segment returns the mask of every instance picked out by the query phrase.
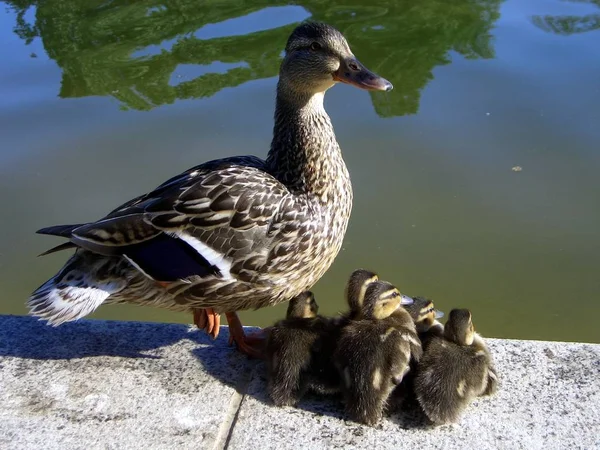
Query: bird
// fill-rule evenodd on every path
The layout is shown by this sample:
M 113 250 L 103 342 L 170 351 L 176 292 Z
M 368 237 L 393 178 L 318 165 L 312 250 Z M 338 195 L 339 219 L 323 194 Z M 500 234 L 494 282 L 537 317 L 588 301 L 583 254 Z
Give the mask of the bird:
M 306 291 L 291 300 L 284 320 L 280 320 L 270 327 L 266 345 L 266 362 L 270 397 L 277 406 L 288 406 L 296 404 L 307 391 L 311 390 L 319 394 L 334 394 L 340 391 L 340 380 L 338 371 L 331 360 L 343 328 L 353 319 L 362 313 L 363 302 L 367 286 L 378 279 L 376 273 L 363 269 L 356 269 L 350 276 L 344 293 L 350 310 L 346 313 L 335 317 L 326 317 L 318 315 L 318 305 L 311 291 Z
M 318 355 L 322 349 L 322 341 L 328 339 L 334 327 L 331 319 L 318 315 L 318 305 L 311 291 L 306 291 L 290 300 L 288 308 L 286 318 L 275 323 L 270 329 L 266 344 L 265 354 L 268 382 L 268 393 L 276 406 L 286 406 L 295 405 L 309 389 L 325 394 L 327 390 L 324 386 L 331 384 L 335 387 L 339 383 L 334 379 L 333 383 L 328 381 L 331 377 L 331 371 L 323 373 L 319 364 L 320 359 Z M 333 377 L 338 377 L 336 372 Z
M 435 424 L 453 423 L 458 421 L 463 411 L 476 396 L 490 395 L 496 392 L 498 385 L 498 376 L 490 353 L 483 339 L 475 332 L 470 311 L 466 309 L 452 309 L 449 314 L 442 337 L 433 336 L 417 367 L 417 372 L 414 379 L 414 391 L 418 401 L 428 418 Z
M 397 288 L 385 281 L 374 281 L 366 289 L 361 320 L 352 321 L 343 329 L 333 357 L 341 376 L 346 409 L 349 416 L 360 423 L 375 425 L 382 417 L 392 390 L 401 382 L 408 369 L 411 359 L 419 359 L 421 355 L 421 347 L 414 322 L 409 314 L 402 306 L 403 299 Z
M 343 34 L 328 24 L 310 21 L 299 24 L 288 37 L 277 83 L 273 136 L 266 160 L 253 156 L 234 156 L 203 163 L 173 177 L 149 192 L 124 203 L 99 220 L 91 222 L 42 228 L 37 233 L 65 238 L 65 242 L 42 254 L 74 248 L 74 253 L 57 273 L 33 292 L 27 302 L 30 314 L 55 325 L 85 317 L 102 304 L 127 303 L 152 306 L 193 313 L 194 323 L 214 338 L 219 334 L 220 314 L 225 313 L 229 324 L 230 342 L 234 342 L 242 353 L 260 358 L 265 336 L 246 336 L 236 311 L 261 308 L 287 301 L 312 287 L 329 268 L 340 250 L 352 209 L 353 190 L 349 174 L 330 119 L 323 106 L 324 93 L 338 82 L 371 91 L 390 91 L 393 84 L 369 70 L 356 58 Z
M 406 311 L 410 314 L 415 324 L 416 330 L 421 344 L 423 355 L 427 352 L 428 345 L 433 336 L 443 336 L 444 326 L 437 320 L 444 316 L 443 312 L 436 309 L 432 300 L 422 296 L 413 296 L 413 304 L 407 304 L 405 307 Z M 393 391 L 389 401 L 390 404 L 389 411 L 404 409 L 408 404 L 409 408 L 417 403 L 414 393 L 414 379 L 418 369 L 418 362 L 412 359 L 409 365 L 409 370 L 404 377 L 402 381 Z
M 413 296 L 413 303 L 405 306 L 406 309 L 414 320 L 419 337 L 422 341 L 426 340 L 427 335 L 436 335 L 441 336 L 443 333 L 443 324 L 437 320 L 445 316 L 442 311 L 436 309 L 432 300 L 422 296 Z
M 373 282 L 379 280 L 378 275 L 371 271 L 364 269 L 356 269 L 351 274 L 348 280 L 345 291 L 345 295 L 349 310 L 341 316 L 342 320 L 354 320 L 359 319 L 362 313 L 365 293 L 368 286 Z

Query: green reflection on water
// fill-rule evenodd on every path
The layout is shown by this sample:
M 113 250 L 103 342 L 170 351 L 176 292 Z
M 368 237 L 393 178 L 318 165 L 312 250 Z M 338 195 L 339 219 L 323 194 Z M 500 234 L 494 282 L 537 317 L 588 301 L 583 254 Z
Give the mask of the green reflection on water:
M 236 24 L 227 20 L 249 15 L 267 7 L 281 7 L 290 3 L 261 0 L 246 1 L 170 1 L 164 5 L 156 1 L 57 0 L 31 1 L 8 1 L 17 11 L 16 33 L 27 41 L 40 36 L 47 54 L 63 69 L 59 97 L 110 96 L 118 99 L 124 109 L 147 110 L 182 99 L 209 97 L 224 88 L 237 86 L 248 81 L 277 75 L 283 44 L 296 24 L 298 12 L 282 9 L 280 15 L 290 17 L 293 22 L 272 29 L 269 23 L 261 23 L 257 32 L 236 36 Z M 423 1 L 416 5 L 411 1 L 372 0 L 366 7 L 364 1 L 350 0 L 337 7 L 330 1 L 303 1 L 298 3 L 312 19 L 326 21 L 339 28 L 348 38 L 355 53 L 372 69 L 385 75 L 396 87 L 388 97 L 372 95 L 373 103 L 379 116 L 398 116 L 418 112 L 421 89 L 431 80 L 434 67 L 449 63 L 448 52 L 452 50 L 469 58 L 489 58 L 494 57 L 490 29 L 497 18 L 500 0 Z M 191 64 L 207 66 L 216 61 L 241 64 L 222 73 L 207 73 L 174 85 L 170 81 L 180 65 Z M 194 33 L 210 24 L 221 25 L 221 36 L 207 39 L 197 37 Z M 35 23 L 27 23 L 25 15 L 30 6 L 36 6 Z M 143 55 L 143 50 L 151 46 L 160 46 L 153 55 Z
M 541 29 L 545 31 L 561 35 L 567 36 L 591 31 L 600 30 L 600 14 L 588 14 L 583 16 L 567 15 L 533 15 L 532 22 Z M 600 7 L 600 0 L 565 0 L 567 1 L 592 4 Z

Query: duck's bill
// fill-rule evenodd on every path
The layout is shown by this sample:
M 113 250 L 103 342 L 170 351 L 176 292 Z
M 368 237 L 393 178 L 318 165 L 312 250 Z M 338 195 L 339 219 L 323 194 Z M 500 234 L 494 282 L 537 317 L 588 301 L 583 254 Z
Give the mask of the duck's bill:
M 356 59 L 352 58 L 342 62 L 339 69 L 333 74 L 333 79 L 336 81 L 346 83 L 365 90 L 385 91 L 389 91 L 393 89 L 392 83 L 372 72 Z
M 438 319 L 443 318 L 445 314 L 444 313 L 444 312 L 439 310 L 435 310 L 435 318 Z
M 401 305 L 404 306 L 412 305 L 414 302 L 413 298 L 410 297 L 403 294 L 401 296 Z

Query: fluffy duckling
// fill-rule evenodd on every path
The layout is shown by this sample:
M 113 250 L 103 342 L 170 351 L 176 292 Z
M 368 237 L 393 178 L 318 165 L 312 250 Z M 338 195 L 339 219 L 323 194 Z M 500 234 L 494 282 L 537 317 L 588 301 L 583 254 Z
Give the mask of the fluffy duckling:
M 362 269 L 356 269 L 350 276 L 345 290 L 349 311 L 341 315 L 342 319 L 353 320 L 361 319 L 364 299 L 367 287 L 372 283 L 378 280 L 378 275 L 368 270 Z
M 339 386 L 339 377 L 336 372 L 332 381 L 318 381 L 323 377 L 327 376 L 332 377 L 331 372 L 335 372 L 333 367 L 325 374 L 320 367 L 319 361 L 315 361 L 315 354 L 319 354 L 322 346 L 322 342 L 330 333 L 333 326 L 330 319 L 318 315 L 318 306 L 312 292 L 306 291 L 290 300 L 285 320 L 277 321 L 272 327 L 268 337 L 265 351 L 268 377 L 268 390 L 271 398 L 277 406 L 287 406 L 296 404 L 311 386 L 316 391 L 325 391 L 327 385 Z
M 433 337 L 419 365 L 414 382 L 415 393 L 420 404 L 428 418 L 436 424 L 456 422 L 465 408 L 476 396 L 493 394 L 497 388 L 497 377 L 489 351 L 482 338 L 475 332 L 470 311 L 466 309 L 452 309 L 445 325 L 443 337 Z
M 372 283 L 378 280 L 378 276 L 374 272 L 364 269 L 356 269 L 350 276 L 345 291 L 345 295 L 349 310 L 335 317 L 329 319 L 329 326 L 326 333 L 322 333 L 320 338 L 313 347 L 313 362 L 311 366 L 309 381 L 310 389 L 318 394 L 334 394 L 340 392 L 340 380 L 339 373 L 332 360 L 332 356 L 335 351 L 343 329 L 353 320 L 357 320 L 361 317 L 366 289 Z
M 394 387 L 399 384 L 408 369 L 411 358 L 419 359 L 421 355 L 421 347 L 413 320 L 401 304 L 405 301 L 396 287 L 384 281 L 375 281 L 366 288 L 362 315 L 364 319 L 350 322 L 342 331 L 334 357 L 334 361 L 342 377 L 347 413 L 355 420 L 370 425 L 376 424 L 381 418 L 389 396 Z
M 424 297 L 418 296 L 416 297 L 412 297 L 413 303 L 405 306 L 405 308 L 412 317 L 416 327 L 417 332 L 421 341 L 428 340 L 432 336 L 442 336 L 444 328 L 443 324 L 437 320 L 444 316 L 443 312 L 436 309 L 435 308 L 433 301 Z
M 426 352 L 427 346 L 433 336 L 443 336 L 444 326 L 437 320 L 444 316 L 443 312 L 435 309 L 433 301 L 424 297 L 418 296 L 413 298 L 413 303 L 405 306 L 406 311 L 410 314 L 414 322 L 422 347 L 424 353 Z M 410 365 L 410 369 L 399 386 L 394 390 L 391 402 L 392 409 L 397 409 L 407 401 L 414 402 L 414 377 L 416 373 L 418 364 L 415 360 L 411 360 Z

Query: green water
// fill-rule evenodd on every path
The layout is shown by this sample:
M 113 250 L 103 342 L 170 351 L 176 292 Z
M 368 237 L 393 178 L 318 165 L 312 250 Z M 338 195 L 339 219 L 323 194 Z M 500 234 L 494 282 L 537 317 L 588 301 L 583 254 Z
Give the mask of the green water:
M 195 1 L 17 0 L 5 2 L 0 15 L 0 285 L 3 289 L 0 313 L 24 314 L 27 295 L 59 269 L 67 255 L 35 256 L 60 240 L 33 234 L 38 227 L 97 219 L 124 201 L 150 189 L 176 173 L 209 159 L 249 153 L 264 157 L 269 146 L 278 66 L 287 37 L 298 21 L 310 18 L 329 22 L 345 33 L 356 55 L 368 66 L 394 83 L 393 92 L 369 94 L 345 85 L 330 89 L 325 100 L 354 183 L 355 204 L 344 246 L 334 265 L 314 289 L 324 314 L 343 309 L 342 288 L 351 269 L 369 266 L 408 294 L 431 296 L 438 308 L 469 307 L 478 330 L 486 336 L 600 342 L 600 178 L 600 1 L 521 0 L 323 1 Z M 191 316 L 152 308 L 105 306 L 91 317 L 112 319 L 190 322 Z M 285 305 L 241 314 L 244 324 L 267 325 L 284 314 Z

